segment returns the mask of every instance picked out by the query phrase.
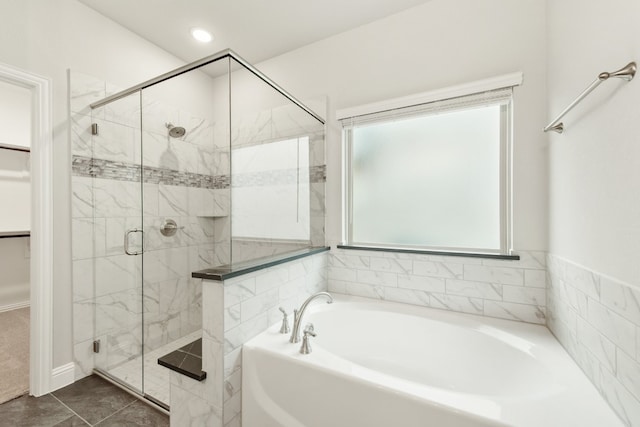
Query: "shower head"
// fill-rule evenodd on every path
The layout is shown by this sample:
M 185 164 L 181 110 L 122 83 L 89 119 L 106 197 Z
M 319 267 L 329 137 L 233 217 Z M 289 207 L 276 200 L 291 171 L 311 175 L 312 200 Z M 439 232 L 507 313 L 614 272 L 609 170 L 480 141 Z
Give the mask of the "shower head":
M 166 123 L 166 126 L 169 132 L 169 136 L 173 137 L 174 138 L 179 138 L 185 135 L 186 131 L 184 127 L 177 127 L 175 126 L 171 123 Z

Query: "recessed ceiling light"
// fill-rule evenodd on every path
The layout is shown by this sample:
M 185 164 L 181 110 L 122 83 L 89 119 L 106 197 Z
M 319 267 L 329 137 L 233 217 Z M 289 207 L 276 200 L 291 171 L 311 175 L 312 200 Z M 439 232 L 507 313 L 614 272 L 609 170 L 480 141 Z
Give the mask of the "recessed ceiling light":
M 191 28 L 191 34 L 194 39 L 200 42 L 205 43 L 210 42 L 213 38 L 211 34 L 207 31 L 201 28 Z

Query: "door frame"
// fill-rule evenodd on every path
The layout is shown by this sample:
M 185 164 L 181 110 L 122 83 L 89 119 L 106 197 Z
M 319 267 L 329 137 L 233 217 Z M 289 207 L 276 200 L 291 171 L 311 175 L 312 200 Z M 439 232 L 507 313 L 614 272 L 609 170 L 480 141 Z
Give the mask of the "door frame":
M 30 280 L 30 395 L 40 396 L 51 391 L 53 368 L 53 214 L 53 137 L 52 110 L 52 80 L 0 62 L 0 80 L 31 90 L 31 126 L 32 130 L 31 145 L 31 220 L 30 243 L 31 249 Z

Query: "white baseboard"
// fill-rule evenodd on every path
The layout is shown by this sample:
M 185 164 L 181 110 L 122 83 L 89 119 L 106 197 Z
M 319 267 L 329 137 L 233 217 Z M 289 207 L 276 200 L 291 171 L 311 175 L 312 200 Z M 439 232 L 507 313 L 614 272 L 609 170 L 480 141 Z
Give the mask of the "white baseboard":
M 51 374 L 51 392 L 59 389 L 73 383 L 75 379 L 75 364 L 73 362 L 54 368 Z
M 18 303 L 0 306 L 0 313 L 9 311 L 19 309 L 25 308 L 30 306 L 30 301 L 29 300 Z

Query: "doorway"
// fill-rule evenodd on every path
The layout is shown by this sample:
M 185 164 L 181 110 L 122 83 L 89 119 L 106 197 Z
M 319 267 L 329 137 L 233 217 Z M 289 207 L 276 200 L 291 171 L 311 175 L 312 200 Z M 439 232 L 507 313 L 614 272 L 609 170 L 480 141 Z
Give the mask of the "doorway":
M 29 370 L 30 266 L 29 243 L 31 225 L 30 170 L 31 122 L 31 89 L 0 81 L 0 128 L 5 129 L 0 136 L 0 197 L 3 207 L 0 211 L 0 269 L 4 272 L 0 277 L 0 375 L 3 379 L 0 389 L 0 404 L 26 393 L 29 389 Z
M 28 360 L 29 393 L 38 397 L 51 391 L 54 372 L 52 368 L 53 318 L 52 314 L 53 278 L 53 209 L 52 186 L 53 141 L 52 134 L 51 81 L 47 78 L 4 64 L 0 64 L 0 82 L 5 90 L 14 91 L 22 101 L 14 100 L 9 109 L 14 109 L 19 102 L 28 102 L 28 115 L 21 113 L 21 120 L 27 121 L 30 131 L 27 143 L 5 139 L 3 133 L 3 157 L 20 157 L 6 175 L 13 177 L 7 185 L 15 190 L 22 185 L 22 190 L 14 191 L 10 200 L 3 204 L 3 214 L 14 217 L 13 227 L 1 231 L 12 235 L 0 240 L 17 242 L 7 246 L 12 257 L 22 258 L 22 267 L 28 263 L 28 276 L 22 271 L 22 283 L 28 277 L 28 296 L 25 301 L 24 289 L 14 292 L 12 302 L 6 302 L 3 307 L 11 309 L 24 309 L 27 300 L 29 305 L 28 326 L 28 350 L 21 357 Z M 16 213 L 28 203 L 30 214 L 27 221 L 23 218 L 16 218 Z M 30 180 L 30 192 L 25 195 L 27 169 Z M 10 129 L 17 128 L 16 123 L 10 123 Z M 9 215 L 9 207 L 14 211 Z

